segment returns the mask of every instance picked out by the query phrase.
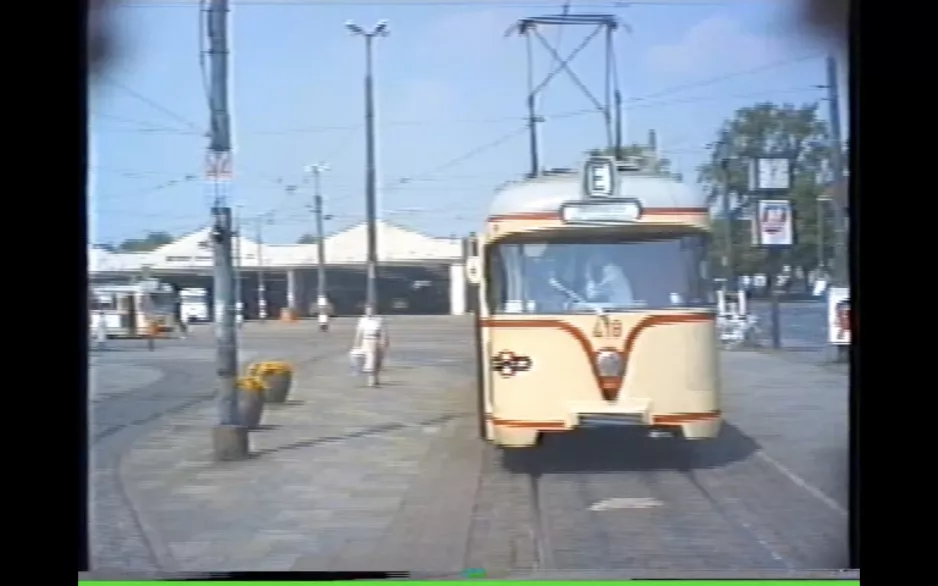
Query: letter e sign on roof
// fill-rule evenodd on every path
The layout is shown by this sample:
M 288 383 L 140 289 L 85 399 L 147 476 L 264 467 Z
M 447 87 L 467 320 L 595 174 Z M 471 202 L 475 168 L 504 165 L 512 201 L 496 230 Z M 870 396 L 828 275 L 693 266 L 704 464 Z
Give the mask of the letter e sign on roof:
M 588 159 L 584 167 L 584 189 L 586 197 L 591 198 L 605 198 L 614 197 L 616 192 L 616 169 L 615 160 L 610 157 L 594 157 Z

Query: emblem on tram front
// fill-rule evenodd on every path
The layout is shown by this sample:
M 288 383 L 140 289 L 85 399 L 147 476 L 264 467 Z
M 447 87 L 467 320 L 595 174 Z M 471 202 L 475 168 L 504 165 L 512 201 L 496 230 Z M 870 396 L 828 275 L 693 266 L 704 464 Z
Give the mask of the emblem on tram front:
M 520 372 L 525 372 L 531 369 L 532 363 L 530 357 L 517 355 L 513 352 L 509 351 L 501 351 L 492 358 L 492 369 L 497 372 L 504 378 L 509 378 Z

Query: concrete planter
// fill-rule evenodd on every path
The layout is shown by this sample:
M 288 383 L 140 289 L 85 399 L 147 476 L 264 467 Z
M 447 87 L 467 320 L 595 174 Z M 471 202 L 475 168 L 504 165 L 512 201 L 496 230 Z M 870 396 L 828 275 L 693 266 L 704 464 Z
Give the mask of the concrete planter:
M 241 390 L 238 399 L 238 406 L 242 425 L 252 430 L 256 429 L 260 426 L 264 408 L 265 400 L 265 392 L 254 390 Z
M 285 403 L 292 384 L 292 372 L 278 372 L 261 375 L 266 385 L 265 399 L 267 403 Z

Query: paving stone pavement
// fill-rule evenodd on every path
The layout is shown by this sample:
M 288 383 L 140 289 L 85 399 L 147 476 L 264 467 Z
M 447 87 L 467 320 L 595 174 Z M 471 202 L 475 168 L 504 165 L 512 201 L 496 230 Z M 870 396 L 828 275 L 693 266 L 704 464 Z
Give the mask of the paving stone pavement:
M 351 339 L 351 322 L 339 324 L 326 336 L 334 348 L 334 360 L 299 366 L 290 400 L 286 405 L 269 407 L 264 417 L 265 428 L 251 433 L 252 458 L 244 462 L 213 464 L 206 431 L 215 417 L 214 406 L 207 405 L 170 418 L 147 437 L 136 442 L 122 458 L 120 476 L 163 571 L 286 570 L 298 564 L 310 569 L 325 569 L 355 553 L 377 547 L 384 532 L 391 527 L 434 442 L 453 433 L 454 426 L 472 410 L 470 364 L 456 365 L 446 359 L 466 343 L 453 335 L 452 319 L 395 318 L 390 321 L 393 347 L 383 387 L 371 390 L 350 375 L 346 352 Z M 393 361 L 396 354 L 404 355 L 422 352 L 421 365 Z

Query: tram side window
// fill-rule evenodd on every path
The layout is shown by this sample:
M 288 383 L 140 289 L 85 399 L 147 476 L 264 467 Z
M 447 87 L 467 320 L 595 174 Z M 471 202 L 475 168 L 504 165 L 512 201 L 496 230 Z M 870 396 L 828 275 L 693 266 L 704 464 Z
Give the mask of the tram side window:
M 503 244 L 496 247 L 492 252 L 490 259 L 488 298 L 490 309 L 497 313 L 524 313 L 526 308 L 529 304 L 526 299 L 524 272 L 525 266 L 522 244 Z
M 520 313 L 523 306 L 523 283 L 518 274 L 520 267 L 520 245 L 514 244 L 503 244 L 493 250 L 490 257 L 489 272 L 489 308 L 496 313 Z

